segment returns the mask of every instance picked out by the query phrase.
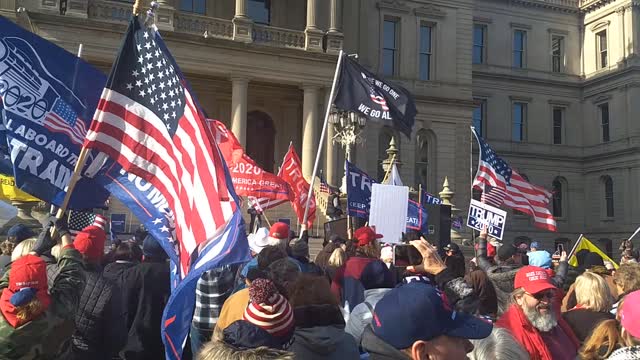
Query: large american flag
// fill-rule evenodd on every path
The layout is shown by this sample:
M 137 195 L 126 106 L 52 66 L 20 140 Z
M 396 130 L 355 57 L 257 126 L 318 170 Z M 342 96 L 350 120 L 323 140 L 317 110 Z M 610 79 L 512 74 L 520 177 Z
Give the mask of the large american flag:
M 480 156 L 478 168 L 473 185 L 474 187 L 482 190 L 485 184 L 504 191 L 504 205 L 524 213 L 531 215 L 534 219 L 534 224 L 538 227 L 553 231 L 557 231 L 556 226 L 556 222 L 548 207 L 552 196 L 551 192 L 541 187 L 531 184 L 514 170 L 490 148 L 486 142 L 472 129 L 472 131 L 478 142 L 480 150 Z
M 45 117 L 43 124 L 45 128 L 52 132 L 57 132 L 66 134 L 73 143 L 78 144 L 82 144 L 86 135 L 87 131 L 83 120 L 79 118 L 73 108 L 60 99 L 57 98 L 52 109 Z
M 117 161 L 128 172 L 134 174 L 149 182 L 165 196 L 175 220 L 180 266 L 180 275 L 183 279 L 191 269 L 192 263 L 200 263 L 199 252 L 206 247 L 215 249 L 207 254 L 207 258 L 216 259 L 226 250 L 225 244 L 232 240 L 224 237 L 225 226 L 232 218 L 238 207 L 230 190 L 231 185 L 226 176 L 224 162 L 200 111 L 171 55 L 166 48 L 160 36 L 154 31 L 145 27 L 134 17 L 131 22 L 124 41 L 102 95 L 86 139 L 85 146 L 98 149 Z M 219 246 L 208 247 L 211 243 Z

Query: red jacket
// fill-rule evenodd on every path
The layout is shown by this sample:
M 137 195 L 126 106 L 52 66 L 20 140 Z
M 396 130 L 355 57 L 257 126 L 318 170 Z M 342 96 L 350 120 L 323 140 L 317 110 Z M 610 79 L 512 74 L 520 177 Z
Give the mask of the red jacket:
M 511 305 L 503 315 L 496 321 L 496 326 L 507 329 L 513 335 L 517 342 L 521 344 L 530 355 L 530 360 L 553 360 L 550 352 L 537 329 L 533 327 L 520 307 L 516 305 Z M 558 325 L 572 342 L 566 346 L 573 346 L 577 354 L 577 352 L 580 346 L 580 342 L 576 337 L 567 322 L 558 313 Z

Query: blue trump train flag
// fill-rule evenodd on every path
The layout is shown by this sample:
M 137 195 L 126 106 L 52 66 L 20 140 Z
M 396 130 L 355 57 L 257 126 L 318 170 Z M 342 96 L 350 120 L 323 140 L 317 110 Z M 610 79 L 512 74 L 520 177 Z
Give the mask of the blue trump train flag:
M 65 197 L 65 190 L 77 161 L 81 146 L 100 97 L 100 93 L 107 78 L 98 70 L 65 50 L 19 27 L 5 18 L 0 18 L 0 96 L 2 100 L 3 139 L 6 143 L 4 158 L 8 157 L 13 165 L 12 171 L 18 188 L 40 199 L 60 205 Z M 84 177 L 77 183 L 68 206 L 73 209 L 103 207 L 109 193 L 90 179 Z M 5 166 L 5 172 L 11 171 Z
M 368 219 L 371 200 L 371 185 L 378 182 L 376 181 L 363 171 L 348 161 L 346 161 L 346 175 L 347 189 L 348 215 L 350 216 Z
M 14 176 L 18 188 L 40 199 L 59 205 L 64 199 L 66 187 L 72 175 L 87 130 L 107 78 L 99 71 L 67 51 L 19 27 L 7 19 L 0 17 L 0 96 L 2 100 L 2 139 L 7 141 L 0 146 L 0 151 L 4 150 L 0 167 L 3 172 Z M 109 193 L 91 179 L 82 177 L 71 195 L 69 207 L 73 209 L 103 207 Z

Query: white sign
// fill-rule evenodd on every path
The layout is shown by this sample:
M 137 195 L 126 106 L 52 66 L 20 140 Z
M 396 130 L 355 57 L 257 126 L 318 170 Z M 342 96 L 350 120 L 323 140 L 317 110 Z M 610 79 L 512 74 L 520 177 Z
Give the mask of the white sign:
M 480 231 L 482 230 L 484 225 L 487 225 L 487 235 L 501 240 L 503 237 L 507 213 L 500 209 L 483 203 L 472 199 L 469 207 L 469 211 L 467 221 L 467 226 Z
M 372 184 L 372 191 L 369 224 L 376 227 L 376 232 L 383 235 L 382 242 L 391 243 L 401 243 L 402 234 L 406 229 L 407 209 L 407 205 L 409 197 L 409 188 L 404 186 L 387 185 L 379 184 Z

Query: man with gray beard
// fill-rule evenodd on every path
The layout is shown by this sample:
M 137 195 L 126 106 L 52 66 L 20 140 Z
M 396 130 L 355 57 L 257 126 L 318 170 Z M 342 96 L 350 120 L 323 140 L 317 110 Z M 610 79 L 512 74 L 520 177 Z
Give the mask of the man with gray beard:
M 560 302 L 562 298 L 558 290 L 552 283 L 548 272 L 540 267 L 530 266 L 525 266 L 516 273 L 514 284 L 514 290 L 511 295 L 511 303 L 508 309 L 496 322 L 496 326 L 509 330 L 516 340 L 529 352 L 531 359 L 542 360 L 575 360 L 580 343 L 569 326 L 560 315 Z

